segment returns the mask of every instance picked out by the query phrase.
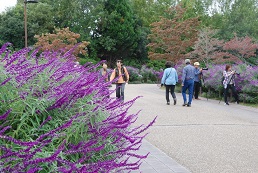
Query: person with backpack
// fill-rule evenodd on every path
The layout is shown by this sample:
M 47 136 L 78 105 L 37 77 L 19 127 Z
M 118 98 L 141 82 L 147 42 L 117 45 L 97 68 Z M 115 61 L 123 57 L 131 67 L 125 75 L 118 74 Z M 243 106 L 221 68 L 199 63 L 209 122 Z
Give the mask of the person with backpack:
M 224 94 L 224 101 L 225 101 L 224 105 L 229 105 L 227 98 L 229 89 L 231 89 L 232 92 L 234 97 L 237 104 L 239 104 L 239 101 L 237 93 L 235 87 L 235 75 L 236 71 L 232 71 L 230 65 L 226 65 L 225 70 L 224 72 L 223 70 L 223 78 Z
M 161 86 L 165 85 L 166 89 L 166 97 L 167 105 L 170 105 L 169 92 L 169 90 L 172 96 L 174 101 L 174 104 L 175 106 L 177 101 L 176 96 L 174 90 L 175 90 L 175 86 L 178 81 L 178 75 L 176 70 L 174 69 L 176 68 L 172 68 L 172 63 L 171 61 L 167 61 L 165 65 L 166 69 L 164 71 L 163 76 L 161 82 Z
M 124 101 L 124 96 L 125 84 L 128 83 L 129 79 L 129 74 L 125 66 L 123 66 L 122 61 L 123 60 L 117 60 L 116 63 L 117 66 L 113 71 L 110 77 L 110 81 L 112 81 L 116 78 L 118 78 L 118 80 L 116 82 L 116 97 L 123 101 Z

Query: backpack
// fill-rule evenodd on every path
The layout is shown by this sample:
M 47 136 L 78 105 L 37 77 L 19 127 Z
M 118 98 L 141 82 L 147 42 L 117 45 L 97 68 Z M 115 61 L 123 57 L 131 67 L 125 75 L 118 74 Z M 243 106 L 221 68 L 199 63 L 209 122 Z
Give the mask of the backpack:
M 123 78 L 124 81 L 127 81 L 127 76 L 125 74 L 125 70 L 123 65 L 121 68 L 121 74 Z M 115 69 L 115 77 L 116 79 L 119 75 L 119 71 L 117 67 Z
M 222 75 L 222 77 L 221 82 L 222 86 L 225 79 L 224 75 L 223 77 Z

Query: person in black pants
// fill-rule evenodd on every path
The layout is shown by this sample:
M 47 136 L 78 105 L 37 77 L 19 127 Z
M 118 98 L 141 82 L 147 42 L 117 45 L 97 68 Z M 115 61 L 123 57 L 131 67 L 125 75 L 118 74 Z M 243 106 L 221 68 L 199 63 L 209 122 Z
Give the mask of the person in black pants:
M 225 71 L 223 73 L 224 81 L 223 79 L 224 93 L 224 98 L 225 104 L 223 105 L 229 105 L 227 98 L 229 89 L 231 89 L 232 92 L 234 97 L 237 104 L 239 104 L 239 100 L 235 87 L 235 74 L 236 72 L 231 70 L 231 66 L 230 65 L 226 65 Z
M 200 65 L 199 62 L 195 62 L 194 65 L 195 69 L 194 73 L 195 71 L 194 84 L 194 96 L 195 100 L 200 100 L 198 97 L 201 85 L 201 79 L 202 69 L 199 68 Z
M 165 65 L 166 66 L 166 70 L 165 68 L 161 82 L 161 86 L 165 85 L 166 89 L 166 97 L 167 105 L 170 105 L 169 92 L 169 90 L 172 96 L 174 101 L 174 104 L 175 106 L 177 101 L 176 96 L 174 92 L 176 83 L 178 82 L 178 75 L 176 69 L 172 67 L 172 63 L 171 61 L 167 61 Z

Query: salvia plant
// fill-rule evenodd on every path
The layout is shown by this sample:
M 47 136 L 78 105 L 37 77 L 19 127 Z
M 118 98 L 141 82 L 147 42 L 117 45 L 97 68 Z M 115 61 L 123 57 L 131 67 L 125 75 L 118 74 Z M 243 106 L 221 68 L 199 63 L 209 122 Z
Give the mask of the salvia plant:
M 60 52 L 43 52 L 39 56 L 36 50 L 22 49 L 12 54 L 5 48 L 10 44 L 5 44 L 0 50 L 0 68 L 1 72 L 0 83 L 0 172 L 9 172 L 16 173 L 27 172 L 31 173 L 36 172 L 83 172 L 87 173 L 94 172 L 117 172 L 135 170 L 139 169 L 142 159 L 146 158 L 148 154 L 144 155 L 137 154 L 143 139 L 146 135 L 145 131 L 154 123 L 155 119 L 147 125 L 143 125 L 136 127 L 131 126 L 136 120 L 139 112 L 134 114 L 129 114 L 128 111 L 137 98 L 124 103 L 111 97 L 109 92 L 105 89 L 111 84 L 103 81 L 96 70 L 98 65 L 86 64 L 83 66 L 74 66 L 74 58 L 71 50 L 65 53 Z M 137 158 L 135 161 L 130 158 Z
M 235 77 L 236 88 L 242 101 L 252 103 L 258 103 L 258 66 L 252 66 L 245 64 L 234 64 L 233 66 L 232 64 L 232 69 L 236 71 L 237 73 Z M 222 81 L 223 72 L 225 69 L 226 64 L 210 64 L 207 71 L 203 71 L 204 85 L 204 87 L 210 91 L 211 92 L 216 93 L 219 97 L 218 93 L 220 93 L 220 97 L 221 96 L 223 92 L 223 88 Z M 175 66 L 179 76 L 179 83 L 181 80 L 183 67 L 186 66 L 182 63 L 180 63 L 176 65 Z

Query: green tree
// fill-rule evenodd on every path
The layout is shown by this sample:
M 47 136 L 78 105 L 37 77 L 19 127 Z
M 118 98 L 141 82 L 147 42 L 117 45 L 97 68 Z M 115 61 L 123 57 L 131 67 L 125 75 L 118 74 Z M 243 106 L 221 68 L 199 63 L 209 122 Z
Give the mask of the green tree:
M 5 12 L 1 14 L 0 15 L 0 38 L 1 42 L 11 42 L 16 49 L 25 47 L 24 46 L 24 39 L 25 41 L 24 34 L 24 6 L 22 3 L 18 3 L 15 7 L 11 8 L 10 8 Z M 28 45 L 34 45 L 35 42 L 34 35 L 48 32 L 52 32 L 54 28 L 53 17 L 52 19 L 53 14 L 53 10 L 51 6 L 47 4 L 43 3 L 39 3 L 35 4 L 27 4 L 27 25 L 28 41 Z
M 111 62 L 118 58 L 123 58 L 132 56 L 132 54 L 137 47 L 137 43 L 139 34 L 139 26 L 137 23 L 136 17 L 133 14 L 130 3 L 126 0 L 109 0 L 104 3 L 104 9 L 103 13 L 97 22 L 98 23 L 97 28 L 93 31 L 92 40 L 92 48 L 96 50 L 98 54 L 98 56 Z
M 169 7 L 177 5 L 176 4 L 176 0 L 157 0 L 159 1 L 151 0 L 130 0 L 132 3 L 133 10 L 138 17 L 142 20 L 143 26 L 148 27 L 149 27 L 151 23 L 156 22 L 159 18 L 160 16 L 164 16 L 168 13 L 166 11 Z
M 234 33 L 237 33 L 237 36 L 241 37 L 250 36 L 255 38 L 258 39 L 258 22 L 257 17 L 258 15 L 257 0 L 236 0 L 232 2 L 229 8 L 224 13 L 224 20 L 221 21 L 222 27 L 221 25 L 221 30 L 219 34 L 219 37 L 224 39 L 229 40 L 234 37 Z
M 10 8 L 5 12 L 1 14 L 0 15 L 0 40 L 3 42 L 1 43 L 10 42 L 12 43 L 14 48 L 20 48 L 24 47 L 24 26 L 23 11 L 23 7 L 20 5 Z

